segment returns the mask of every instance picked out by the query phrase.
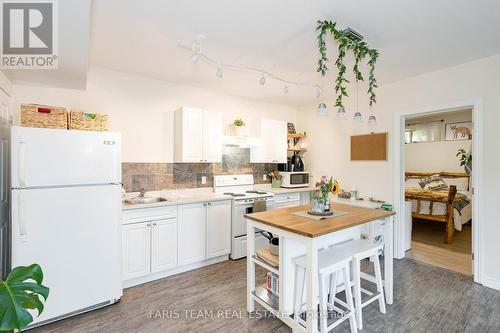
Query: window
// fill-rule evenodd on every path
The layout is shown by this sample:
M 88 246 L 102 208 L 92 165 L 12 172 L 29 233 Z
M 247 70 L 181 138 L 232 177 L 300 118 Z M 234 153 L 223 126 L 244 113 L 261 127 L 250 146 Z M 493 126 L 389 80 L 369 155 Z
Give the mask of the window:
M 441 139 L 442 126 L 441 121 L 436 121 L 432 122 L 421 123 L 409 124 L 406 125 L 405 134 L 405 143 L 410 143 L 431 142 L 440 141 Z

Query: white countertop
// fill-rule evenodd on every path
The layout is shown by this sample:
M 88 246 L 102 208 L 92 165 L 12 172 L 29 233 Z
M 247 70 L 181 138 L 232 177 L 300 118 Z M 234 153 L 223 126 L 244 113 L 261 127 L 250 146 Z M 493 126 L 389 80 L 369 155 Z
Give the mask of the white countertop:
M 368 208 L 376 209 L 381 207 L 383 203 L 374 202 L 367 200 L 354 200 L 342 198 L 336 197 L 338 196 L 333 196 L 330 201 L 332 202 L 350 205 L 358 206 Z
M 232 200 L 232 197 L 227 195 L 219 194 L 214 193 L 212 188 L 197 188 L 195 189 L 160 191 L 150 191 L 145 194 L 146 197 L 159 197 L 167 199 L 167 201 L 143 204 L 123 204 L 122 210 L 126 210 L 146 208 L 160 207 L 174 205 L 213 201 Z M 133 198 L 139 195 L 139 192 L 129 192 L 124 195 L 123 199 Z
M 272 189 L 271 184 L 257 184 L 259 185 L 254 185 L 254 189 L 269 192 L 276 194 L 294 193 L 303 192 L 317 191 L 317 189 L 316 188 L 312 186 L 299 188 L 273 188 Z

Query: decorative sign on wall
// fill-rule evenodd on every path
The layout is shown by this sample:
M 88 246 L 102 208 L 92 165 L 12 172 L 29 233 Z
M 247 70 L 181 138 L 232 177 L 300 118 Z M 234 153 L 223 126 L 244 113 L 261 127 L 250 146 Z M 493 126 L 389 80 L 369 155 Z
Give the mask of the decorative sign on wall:
M 445 140 L 449 141 L 456 140 L 471 140 L 472 138 L 473 124 L 472 122 L 461 122 L 459 123 L 452 123 L 446 124 L 446 131 Z
M 387 141 L 388 133 L 370 133 L 372 134 L 351 136 L 351 161 L 387 161 Z

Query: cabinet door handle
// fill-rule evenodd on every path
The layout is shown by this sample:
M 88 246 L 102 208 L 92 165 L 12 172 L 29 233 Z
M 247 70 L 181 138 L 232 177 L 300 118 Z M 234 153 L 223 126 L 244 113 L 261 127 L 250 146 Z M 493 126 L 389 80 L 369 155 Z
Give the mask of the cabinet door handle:
M 151 226 L 151 223 L 147 223 L 147 226 Z
M 157 224 L 158 223 L 153 223 L 153 226 L 156 226 Z
M 211 204 L 209 201 L 208 205 L 210 206 Z
M 205 203 L 203 203 L 203 206 L 207 206 L 207 204 Z

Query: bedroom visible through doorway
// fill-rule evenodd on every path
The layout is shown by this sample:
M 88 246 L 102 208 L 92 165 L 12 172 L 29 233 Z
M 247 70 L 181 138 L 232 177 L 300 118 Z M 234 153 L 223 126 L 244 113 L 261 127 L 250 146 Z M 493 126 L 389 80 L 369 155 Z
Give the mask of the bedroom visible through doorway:
M 472 179 L 471 174 L 472 164 L 471 160 L 474 132 L 473 121 L 473 112 L 471 108 L 465 108 L 405 118 L 404 170 L 405 174 L 404 184 L 407 234 L 405 247 L 406 257 L 473 276 L 472 259 Z

